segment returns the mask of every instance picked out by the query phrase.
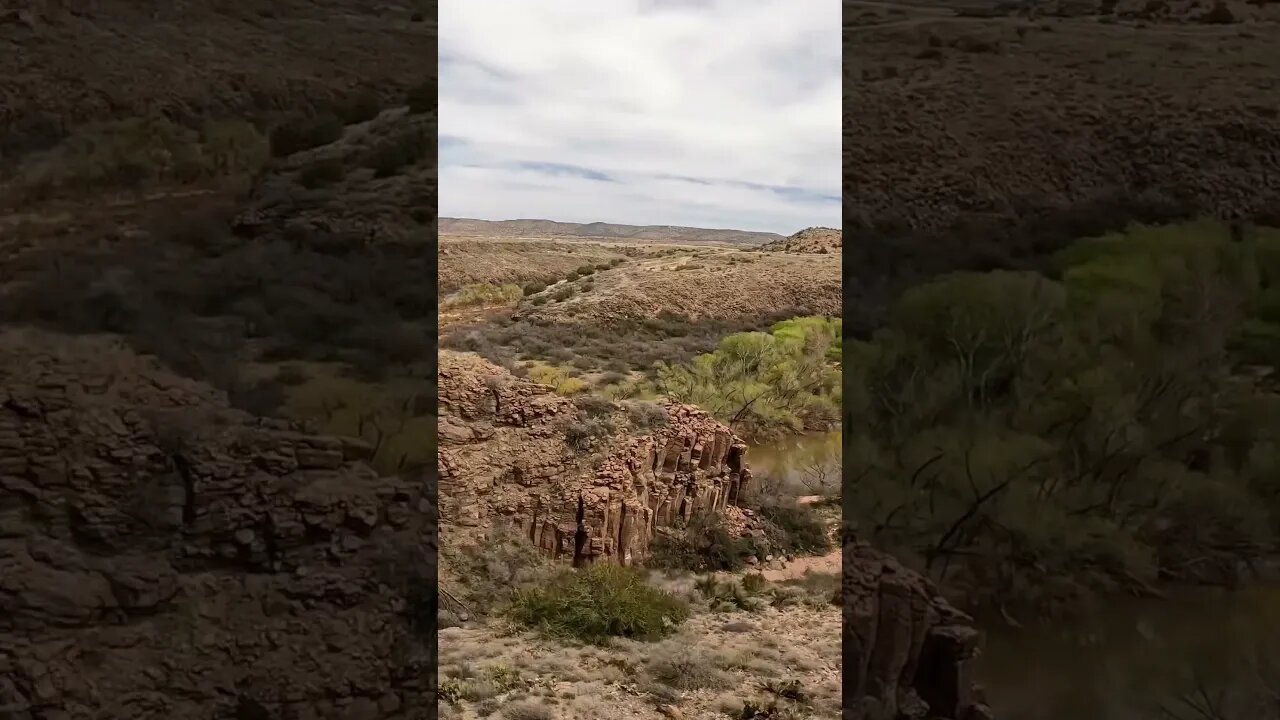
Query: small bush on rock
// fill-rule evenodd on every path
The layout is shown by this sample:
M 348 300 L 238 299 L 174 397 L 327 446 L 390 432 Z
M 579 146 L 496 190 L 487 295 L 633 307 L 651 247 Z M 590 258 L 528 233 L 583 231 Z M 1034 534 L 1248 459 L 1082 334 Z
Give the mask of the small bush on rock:
M 649 401 L 632 401 L 625 404 L 626 411 L 631 422 L 635 427 L 648 430 L 658 428 L 666 425 L 669 419 L 666 409 L 660 404 Z
M 581 451 L 589 450 L 599 439 L 607 438 L 615 432 L 615 426 L 605 418 L 582 418 L 565 425 L 565 433 L 566 443 L 576 450 Z

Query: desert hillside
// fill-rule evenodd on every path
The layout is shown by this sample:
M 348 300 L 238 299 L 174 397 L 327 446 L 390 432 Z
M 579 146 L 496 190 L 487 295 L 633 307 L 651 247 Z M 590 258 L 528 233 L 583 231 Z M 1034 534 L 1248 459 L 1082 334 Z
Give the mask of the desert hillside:
M 300 0 L 261 2 L 188 2 L 156 6 L 124 0 L 99 0 L 89 3 L 54 0 L 8 0 L 0 5 L 0 41 L 22 47 L 22 52 L 5 52 L 0 59 L 0 161 L 51 147 L 77 126 L 159 114 L 197 126 L 208 119 L 247 118 L 266 124 L 280 114 L 327 108 L 328 104 L 371 93 L 387 102 L 422 81 L 417 62 L 386 63 L 387 54 L 427 62 L 435 56 L 435 26 L 425 6 L 412 0 L 384 3 L 375 8 L 361 2 L 307 2 Z M 122 50 L 120 38 L 128 38 L 128 50 Z
M 859 101 L 846 106 L 845 167 L 858 169 L 845 175 L 846 229 L 852 236 L 849 291 L 883 298 L 884 277 L 907 279 L 958 268 L 1043 266 L 1043 257 L 1078 236 L 1117 228 L 1132 220 L 1155 221 L 1206 215 L 1274 221 L 1280 212 L 1280 186 L 1276 186 L 1280 122 L 1273 82 L 1280 59 L 1276 6 L 1267 3 L 1201 2 L 886 3 L 853 1 L 846 5 L 845 47 L 847 96 Z

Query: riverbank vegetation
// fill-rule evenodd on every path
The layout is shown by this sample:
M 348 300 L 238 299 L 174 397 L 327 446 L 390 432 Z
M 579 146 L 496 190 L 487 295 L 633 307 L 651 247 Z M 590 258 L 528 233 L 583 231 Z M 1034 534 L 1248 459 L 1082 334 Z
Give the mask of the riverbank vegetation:
M 841 398 L 840 360 L 842 348 L 841 319 L 812 316 L 786 320 L 773 325 L 769 332 L 736 333 L 721 339 L 714 351 L 696 356 L 689 364 L 658 364 L 656 386 L 658 391 L 678 401 L 702 407 L 743 436 L 757 439 L 779 434 L 828 429 L 838 423 Z
M 887 322 L 870 339 L 849 344 L 846 362 L 846 517 L 863 536 L 915 562 L 973 603 L 1060 610 L 1094 591 L 1146 592 L 1160 579 L 1233 584 L 1241 567 L 1271 551 L 1280 520 L 1280 397 L 1265 387 L 1280 354 L 1280 232 L 1251 228 L 1242 233 L 1211 222 L 1162 227 L 1134 227 L 1127 232 L 1080 241 L 1061 253 L 1053 276 L 1006 271 L 955 274 L 909 289 L 893 305 Z

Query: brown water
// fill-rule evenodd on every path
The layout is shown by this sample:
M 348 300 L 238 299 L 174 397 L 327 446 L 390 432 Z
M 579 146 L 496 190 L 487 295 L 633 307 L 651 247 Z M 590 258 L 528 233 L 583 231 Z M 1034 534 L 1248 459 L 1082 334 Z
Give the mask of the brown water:
M 1257 655 L 1260 647 L 1272 662 L 1280 662 L 1280 583 L 1270 582 L 1233 591 L 1213 588 L 1175 588 L 1166 599 L 1113 598 L 1100 602 L 1096 611 L 1070 622 L 1011 629 L 999 622 L 980 621 L 985 636 L 976 679 L 986 690 L 987 699 L 999 720 L 1210 720 L 1180 702 L 1180 697 L 1196 691 L 1198 677 L 1210 696 L 1227 707 L 1222 720 L 1280 720 L 1280 709 L 1271 700 L 1270 715 L 1258 709 Z M 830 489 L 840 480 L 841 432 L 837 431 L 789 437 L 770 443 L 752 444 L 747 459 L 757 478 L 776 478 L 784 492 L 800 495 L 819 494 L 824 475 Z M 1280 692 L 1280 667 L 1271 681 Z M 1174 709 L 1174 715 L 1162 714 L 1161 705 Z
M 1185 718 L 1209 718 L 1179 703 L 1179 696 L 1196 692 L 1198 675 L 1212 699 L 1223 692 L 1224 720 L 1265 720 L 1280 717 L 1273 699 L 1269 716 L 1258 708 L 1257 664 L 1252 659 L 1259 648 L 1269 648 L 1272 661 L 1280 658 L 1280 584 L 1230 591 L 1214 589 L 1181 589 L 1165 600 L 1122 599 L 1110 601 L 1095 614 L 1071 624 L 1010 630 L 987 624 L 977 680 L 986 688 L 988 699 L 1000 720 L 1131 720 Z M 1161 714 L 1160 704 L 1175 709 L 1176 715 Z M 1280 681 L 1280 672 L 1271 681 Z
M 778 482 L 782 492 L 798 495 L 827 494 L 836 491 L 841 480 L 841 433 L 838 429 L 830 432 L 811 433 L 783 438 L 773 442 L 752 444 L 748 452 L 747 461 L 754 476 L 765 481 L 772 480 Z

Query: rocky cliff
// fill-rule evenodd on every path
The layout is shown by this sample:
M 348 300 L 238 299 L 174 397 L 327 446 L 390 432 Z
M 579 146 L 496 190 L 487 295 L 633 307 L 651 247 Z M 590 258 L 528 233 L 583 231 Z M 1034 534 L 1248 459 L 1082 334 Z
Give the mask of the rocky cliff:
M 3 330 L 0 341 L 0 716 L 15 718 L 425 718 L 434 703 L 434 675 L 428 662 L 434 641 L 434 515 L 425 483 L 378 476 L 360 461 L 369 449 L 355 442 L 307 434 L 286 423 L 260 420 L 229 408 L 220 393 L 177 377 L 108 338 L 69 338 L 30 331 Z
M 875 720 L 898 718 L 943 718 L 949 720 L 989 720 L 992 716 L 974 684 L 974 667 L 979 635 L 971 618 L 948 604 L 927 579 L 861 542 L 849 538 L 843 547 L 843 674 L 845 718 Z
M 518 378 L 476 356 L 445 351 L 439 355 L 439 468 L 442 530 L 494 525 L 512 527 L 552 555 L 586 563 L 602 557 L 628 564 L 644 556 L 657 529 L 701 513 L 724 512 L 735 516 L 737 499 L 750 490 L 751 473 L 746 464 L 746 444 L 702 410 L 670 402 L 648 408 L 650 415 L 661 414 L 659 427 L 644 427 L 634 407 L 629 413 L 622 404 L 598 404 L 588 412 L 545 386 Z

